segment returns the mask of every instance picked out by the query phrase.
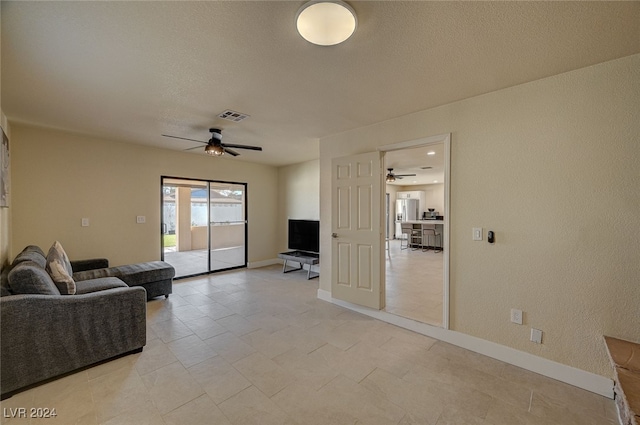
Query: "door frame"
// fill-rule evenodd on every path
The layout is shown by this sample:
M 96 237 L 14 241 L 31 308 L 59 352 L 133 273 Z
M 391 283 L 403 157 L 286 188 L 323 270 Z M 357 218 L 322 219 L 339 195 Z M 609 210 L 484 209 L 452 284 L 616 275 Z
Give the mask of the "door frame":
M 450 184 L 451 162 L 451 133 L 446 133 L 418 139 L 391 144 L 380 146 L 376 149 L 384 153 L 393 151 L 421 147 L 443 143 L 444 147 L 444 204 L 443 245 L 443 309 L 442 328 L 448 330 L 450 326 L 449 319 L 450 313 L 449 309 L 450 299 L 450 217 Z M 383 185 L 382 191 L 386 193 Z M 385 205 L 381 205 L 382 210 Z

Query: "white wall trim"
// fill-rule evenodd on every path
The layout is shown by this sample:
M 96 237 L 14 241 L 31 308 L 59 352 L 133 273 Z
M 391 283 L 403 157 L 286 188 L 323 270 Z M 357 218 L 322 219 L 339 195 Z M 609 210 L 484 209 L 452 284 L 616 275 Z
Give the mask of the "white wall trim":
M 446 133 L 442 134 L 407 141 L 385 145 L 379 146 L 376 150 L 385 152 L 404 149 L 410 148 L 414 148 L 433 144 L 444 143 L 445 141 L 450 139 L 451 133 Z
M 251 269 L 264 267 L 276 264 L 282 264 L 282 260 L 281 260 L 277 258 L 273 258 L 275 259 L 262 260 L 264 261 L 248 262 L 247 264 L 247 268 Z
M 385 312 L 364 307 L 333 298 L 330 292 L 318 288 L 318 298 L 391 324 L 434 338 L 522 368 L 612 399 L 614 395 L 613 388 L 613 380 L 602 376 L 524 352 L 499 344 L 455 331 L 432 326 Z

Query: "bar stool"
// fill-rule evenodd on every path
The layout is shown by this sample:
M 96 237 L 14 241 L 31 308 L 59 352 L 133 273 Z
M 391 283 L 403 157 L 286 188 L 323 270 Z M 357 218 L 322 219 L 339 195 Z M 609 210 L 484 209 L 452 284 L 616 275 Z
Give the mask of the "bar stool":
M 411 239 L 412 250 L 415 250 L 424 249 L 424 239 L 421 224 L 415 224 L 413 225 L 412 234 L 412 241 Z
M 401 223 L 401 230 L 402 236 L 401 243 L 401 249 L 406 249 L 411 247 L 412 250 L 416 250 L 422 248 L 423 239 L 422 236 L 422 232 L 420 228 L 415 228 L 413 223 Z M 407 242 L 403 245 L 402 243 L 403 241 Z
M 430 246 L 430 239 L 432 235 L 434 239 L 434 253 L 438 253 L 442 251 L 442 235 L 437 229 L 435 224 L 422 224 L 423 237 L 426 236 L 427 241 L 426 245 L 427 246 L 423 245 L 423 251 L 428 251 Z M 440 237 L 440 244 L 436 244 L 438 240 Z

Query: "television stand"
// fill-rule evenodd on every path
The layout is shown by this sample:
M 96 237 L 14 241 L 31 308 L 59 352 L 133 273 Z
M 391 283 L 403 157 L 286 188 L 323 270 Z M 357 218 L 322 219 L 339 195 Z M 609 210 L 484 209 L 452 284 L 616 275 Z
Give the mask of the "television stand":
M 308 280 L 319 276 L 319 273 L 313 272 L 311 270 L 311 266 L 319 264 L 319 254 L 302 251 L 288 251 L 290 252 L 279 253 L 278 257 L 284 260 L 283 269 L 283 273 L 304 270 L 304 264 L 308 264 L 308 269 L 307 278 Z M 300 263 L 298 268 L 291 268 L 287 269 L 287 261 L 292 261 Z

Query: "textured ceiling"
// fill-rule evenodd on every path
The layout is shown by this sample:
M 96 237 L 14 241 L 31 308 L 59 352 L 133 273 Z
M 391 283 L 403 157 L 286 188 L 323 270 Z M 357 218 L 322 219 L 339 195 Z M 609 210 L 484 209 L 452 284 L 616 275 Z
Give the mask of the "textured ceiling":
M 393 168 L 393 175 L 412 174 L 416 176 L 408 176 L 387 184 L 398 186 L 424 185 L 444 182 L 444 167 L 445 163 L 444 154 L 444 143 L 439 144 L 415 148 L 397 150 L 386 152 L 384 159 L 386 168 Z
M 640 52 L 640 2 L 387 2 L 350 1 L 358 16 L 358 30 L 342 46 L 320 47 L 307 43 L 295 31 L 294 18 L 303 1 L 110 2 L 2 2 L 2 110 L 9 119 L 114 140 L 178 150 L 193 148 L 197 143 L 160 137 L 163 133 L 206 141 L 209 127 L 222 127 L 224 141 L 264 146 L 264 152 L 243 151 L 237 159 L 274 165 L 288 164 L 318 158 L 318 138 L 518 84 Z M 251 115 L 239 124 L 221 120 L 216 116 L 227 108 Z M 199 148 L 188 152 L 203 154 Z

